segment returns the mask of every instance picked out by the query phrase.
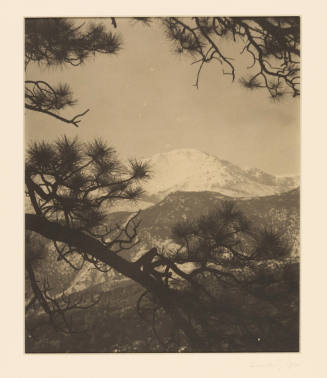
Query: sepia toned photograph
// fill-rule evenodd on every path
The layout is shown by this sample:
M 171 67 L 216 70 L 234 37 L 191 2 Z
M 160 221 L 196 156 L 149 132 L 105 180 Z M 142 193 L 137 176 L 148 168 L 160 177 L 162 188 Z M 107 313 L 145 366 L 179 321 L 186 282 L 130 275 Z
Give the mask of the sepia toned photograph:
M 25 168 L 25 353 L 212 353 L 299 352 L 300 234 L 300 51 L 300 16 L 262 16 L 43 18 L 24 18 Z

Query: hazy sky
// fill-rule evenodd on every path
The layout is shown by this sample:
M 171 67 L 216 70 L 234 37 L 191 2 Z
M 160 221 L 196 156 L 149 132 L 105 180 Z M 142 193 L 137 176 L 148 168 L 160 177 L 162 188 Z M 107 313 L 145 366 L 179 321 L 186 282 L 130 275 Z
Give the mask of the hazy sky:
M 159 24 L 155 23 L 149 28 L 126 19 L 118 19 L 118 30 L 123 40 L 123 48 L 116 56 L 106 55 L 98 55 L 79 67 L 65 67 L 58 69 L 41 69 L 36 65 L 30 65 L 27 72 L 27 78 L 33 80 L 45 80 L 52 84 L 60 82 L 69 83 L 79 104 L 73 108 L 62 111 L 61 115 L 69 117 L 90 108 L 90 112 L 84 116 L 79 128 L 65 124 L 46 115 L 26 110 L 26 141 L 41 139 L 52 140 L 62 135 L 77 136 L 84 141 L 94 137 L 101 137 L 115 147 L 121 157 L 147 157 L 153 154 L 180 148 L 196 148 L 241 166 L 257 167 L 274 174 L 299 174 L 300 144 L 299 99 L 285 98 L 279 103 L 273 102 L 263 90 L 251 91 L 241 88 L 237 82 L 232 83 L 230 76 L 222 76 L 220 64 L 208 64 L 202 71 L 199 90 L 193 86 L 196 77 L 197 67 L 189 56 L 181 56 L 174 54 L 172 44 L 166 38 Z M 106 21 L 110 29 L 110 21 Z

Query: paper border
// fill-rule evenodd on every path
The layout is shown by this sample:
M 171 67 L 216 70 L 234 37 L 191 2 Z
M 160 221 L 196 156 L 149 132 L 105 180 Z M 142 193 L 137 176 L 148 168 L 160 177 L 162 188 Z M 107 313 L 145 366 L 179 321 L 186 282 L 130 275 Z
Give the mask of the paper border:
M 177 1 L 152 2 L 148 1 L 118 1 L 110 5 L 108 1 L 81 2 L 74 0 L 53 2 L 37 1 L 13 1 L 3 4 L 1 24 L 2 52 L 2 81 L 6 83 L 2 90 L 2 110 L 1 171 L 2 175 L 1 200 L 3 240 L 1 285 L 2 289 L 1 332 L 1 353 L 0 376 L 7 378 L 47 377 L 52 378 L 105 376 L 109 375 L 151 377 L 183 376 L 192 377 L 286 377 L 324 377 L 325 311 L 323 289 L 325 285 L 326 247 L 323 238 L 325 234 L 325 149 L 326 140 L 325 117 L 324 71 L 326 63 L 325 9 L 322 1 L 308 2 L 306 6 L 298 1 L 275 1 L 269 4 L 261 1 L 243 1 L 223 2 L 202 0 L 201 2 Z M 301 275 L 301 353 L 187 354 L 102 354 L 24 355 L 23 257 L 23 105 L 23 18 L 30 16 L 123 16 L 208 15 L 212 14 L 233 15 L 300 15 L 302 19 L 302 152 L 301 216 L 302 234 Z

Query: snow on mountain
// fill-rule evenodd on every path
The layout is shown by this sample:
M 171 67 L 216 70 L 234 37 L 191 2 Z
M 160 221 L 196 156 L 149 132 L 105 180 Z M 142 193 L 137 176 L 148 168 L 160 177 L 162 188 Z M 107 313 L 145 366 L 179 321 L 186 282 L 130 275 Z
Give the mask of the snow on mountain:
M 252 179 L 259 182 L 264 183 L 267 185 L 278 186 L 284 186 L 287 188 L 294 188 L 298 186 L 299 186 L 299 176 L 274 176 L 263 171 L 257 168 L 247 168 L 243 170 L 249 175 L 249 177 Z
M 300 195 L 299 188 L 286 193 L 270 196 L 251 198 L 237 198 L 231 199 L 215 192 L 175 192 L 168 195 L 165 199 L 143 211 L 139 216 L 140 224 L 138 231 L 138 237 L 141 242 L 131 249 L 121 252 L 120 256 L 130 261 L 135 261 L 155 246 L 161 251 L 173 254 L 179 247 L 171 238 L 172 227 L 177 223 L 187 219 L 196 219 L 200 216 L 207 214 L 211 210 L 220 206 L 222 202 L 227 199 L 234 200 L 237 208 L 243 211 L 255 226 L 272 226 L 283 231 L 292 249 L 291 258 L 298 258 L 300 247 L 299 231 L 300 223 L 299 207 Z M 102 291 L 110 290 L 120 284 L 126 278 L 114 270 L 104 273 L 94 269 L 94 266 L 86 262 L 79 272 L 71 271 L 72 278 L 64 293 L 68 295 L 94 287 L 99 287 Z M 107 221 L 109 227 L 115 224 L 124 224 L 131 215 L 126 213 L 111 214 Z M 53 271 L 58 265 L 49 260 L 48 269 Z M 184 264 L 180 269 L 184 270 L 193 266 Z M 65 278 L 64 272 L 60 270 L 55 273 Z M 45 271 L 45 267 L 41 268 Z
M 177 191 L 211 191 L 234 197 L 255 196 L 263 196 L 275 194 L 288 191 L 298 186 L 299 182 L 298 177 L 282 177 L 274 176 L 256 168 L 243 169 L 229 162 L 195 149 L 180 149 L 164 153 L 159 153 L 154 155 L 146 160 L 150 165 L 152 172 L 152 179 L 144 185 L 146 193 L 161 199 L 170 193 Z
M 141 200 L 136 202 L 124 201 L 119 201 L 107 207 L 106 210 L 109 213 L 121 211 L 133 212 L 141 209 L 145 209 L 153 205 L 161 200 L 171 193 L 179 191 L 190 192 L 197 192 L 206 191 L 217 192 L 230 197 L 251 197 L 264 196 L 282 193 L 290 190 L 299 186 L 299 176 L 290 177 L 276 176 L 269 174 L 257 168 L 241 168 L 225 160 L 220 159 L 215 156 L 200 151 L 195 149 L 179 149 L 168 152 L 155 154 L 151 157 L 143 160 L 149 163 L 152 175 L 152 178 L 142 186 L 146 193 Z

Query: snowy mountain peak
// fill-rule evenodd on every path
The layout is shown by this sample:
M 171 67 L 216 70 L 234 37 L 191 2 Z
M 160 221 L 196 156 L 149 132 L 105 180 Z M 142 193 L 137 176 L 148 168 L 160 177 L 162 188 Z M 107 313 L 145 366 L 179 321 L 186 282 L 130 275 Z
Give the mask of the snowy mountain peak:
M 257 168 L 251 168 L 243 169 L 225 160 L 201 151 L 190 148 L 183 148 L 153 155 L 151 158 L 146 159 L 151 166 L 152 174 L 152 178 L 144 187 L 148 195 L 155 195 L 162 198 L 172 192 L 179 191 L 212 191 L 233 197 L 254 196 L 261 196 L 270 195 L 287 191 L 298 186 L 298 178 L 290 177 L 277 177 L 267 173 Z

